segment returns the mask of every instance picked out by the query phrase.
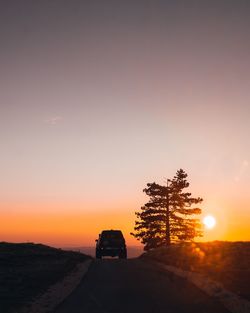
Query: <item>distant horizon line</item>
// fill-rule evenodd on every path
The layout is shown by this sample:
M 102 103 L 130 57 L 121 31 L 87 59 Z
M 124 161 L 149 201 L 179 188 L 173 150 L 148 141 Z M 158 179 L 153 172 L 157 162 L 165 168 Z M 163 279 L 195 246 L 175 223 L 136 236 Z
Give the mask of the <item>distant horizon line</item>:
M 0 241 L 0 244 L 6 243 L 15 244 L 35 244 L 39 245 L 39 244 L 53 247 L 58 248 L 93 248 L 96 246 L 94 245 L 84 245 L 66 244 L 52 244 L 40 242 L 26 241 L 19 242 L 9 241 Z M 199 241 L 181 242 L 177 242 L 178 243 L 203 243 L 222 242 L 228 242 L 228 243 L 232 242 L 237 243 L 244 242 L 250 242 L 250 240 L 212 240 L 208 241 Z M 133 245 L 127 244 L 127 247 L 134 248 L 143 248 L 143 244 L 137 245 Z M 174 243 L 173 244 L 177 243 L 176 242 Z

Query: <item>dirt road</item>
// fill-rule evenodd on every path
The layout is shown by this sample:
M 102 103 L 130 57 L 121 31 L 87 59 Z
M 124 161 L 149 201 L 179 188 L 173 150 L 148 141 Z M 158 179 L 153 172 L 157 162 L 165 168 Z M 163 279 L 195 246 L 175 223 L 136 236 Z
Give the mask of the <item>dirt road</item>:
M 60 305 L 54 313 L 141 313 L 189 313 L 229 313 L 215 300 L 210 298 L 187 281 L 161 270 L 146 262 L 139 259 L 120 260 L 105 259 L 94 261 L 90 268 L 88 273 L 82 281 L 78 288 Z

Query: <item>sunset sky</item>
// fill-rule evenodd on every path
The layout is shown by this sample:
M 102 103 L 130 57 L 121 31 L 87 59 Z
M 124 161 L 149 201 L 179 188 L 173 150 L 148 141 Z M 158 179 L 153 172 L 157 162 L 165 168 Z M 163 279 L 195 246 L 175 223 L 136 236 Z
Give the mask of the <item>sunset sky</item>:
M 241 0 L 173 1 L 138 1 L 22 0 L 0 0 L 0 237 L 0 241 L 32 241 L 55 245 L 93 245 L 100 230 L 110 228 L 123 230 L 129 244 L 140 244 L 128 234 L 133 230 L 136 211 L 148 200 L 142 191 L 148 182 L 164 183 L 164 178 L 171 178 L 180 167 L 189 174 L 190 190 L 194 196 L 204 197 L 202 217 L 209 213 L 217 219 L 216 227 L 206 231 L 203 240 L 250 240 L 250 36 L 250 2 Z

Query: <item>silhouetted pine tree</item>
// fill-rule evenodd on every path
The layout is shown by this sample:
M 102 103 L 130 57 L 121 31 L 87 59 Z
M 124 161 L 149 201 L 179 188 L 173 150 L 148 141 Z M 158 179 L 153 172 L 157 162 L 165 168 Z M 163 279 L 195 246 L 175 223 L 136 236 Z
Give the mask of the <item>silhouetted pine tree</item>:
M 143 190 L 150 198 L 149 202 L 142 207 L 140 212 L 135 213 L 138 219 L 135 223 L 135 233 L 130 233 L 145 245 L 144 249 L 147 250 L 160 246 L 167 245 L 174 241 L 187 240 L 191 240 L 202 235 L 200 219 L 196 217 L 201 213 L 201 209 L 193 206 L 202 202 L 202 198 L 193 198 L 189 192 L 184 192 L 185 188 L 189 187 L 189 184 L 186 179 L 187 175 L 184 170 L 179 169 L 173 179 L 167 179 L 167 186 L 162 186 L 155 183 L 148 183 L 146 188 Z

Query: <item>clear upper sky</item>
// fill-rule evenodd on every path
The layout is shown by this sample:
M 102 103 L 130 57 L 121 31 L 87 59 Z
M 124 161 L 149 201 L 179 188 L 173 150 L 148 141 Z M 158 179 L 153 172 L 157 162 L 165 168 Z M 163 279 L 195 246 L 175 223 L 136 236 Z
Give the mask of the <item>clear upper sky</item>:
M 44 242 L 52 244 L 92 244 L 99 230 L 110 227 L 123 229 L 130 243 L 136 243 L 128 234 L 133 230 L 135 213 L 147 200 L 141 191 L 148 182 L 164 183 L 164 177 L 172 177 L 180 167 L 189 173 L 190 189 L 193 194 L 204 198 L 203 211 L 217 216 L 217 226 L 214 230 L 206 233 L 204 239 L 250 240 L 249 224 L 250 220 L 250 147 L 249 143 L 250 123 L 250 2 L 241 0 L 191 1 L 95 1 L 57 0 L 25 1 L 0 0 L 0 213 L 1 219 L 0 240 L 19 241 L 27 240 Z

